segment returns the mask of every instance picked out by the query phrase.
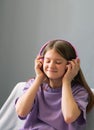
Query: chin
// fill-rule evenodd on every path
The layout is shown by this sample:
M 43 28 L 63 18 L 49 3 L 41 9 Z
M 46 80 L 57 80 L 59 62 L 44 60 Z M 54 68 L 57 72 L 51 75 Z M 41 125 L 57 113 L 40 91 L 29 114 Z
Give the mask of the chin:
M 47 76 L 49 79 L 53 80 L 62 79 L 56 76 Z

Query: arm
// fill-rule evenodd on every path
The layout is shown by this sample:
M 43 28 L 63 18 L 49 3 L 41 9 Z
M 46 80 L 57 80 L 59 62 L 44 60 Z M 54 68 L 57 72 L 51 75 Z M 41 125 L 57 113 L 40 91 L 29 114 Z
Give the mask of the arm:
M 64 76 L 63 78 L 62 93 L 62 104 L 61 102 L 62 111 L 64 118 L 64 119 L 67 123 L 71 123 L 75 121 L 79 116 L 81 112 L 81 111 L 78 107 L 77 103 L 76 103 L 74 98 L 72 94 L 71 86 L 71 82 L 73 79 L 77 74 L 79 70 L 79 60 L 72 60 L 74 61 L 70 61 L 70 62 L 67 66 L 67 71 Z
M 45 78 L 45 76 L 43 72 L 41 71 L 42 63 L 40 59 L 40 57 L 37 57 L 35 61 L 35 67 L 36 77 L 32 85 L 33 86 L 30 86 L 28 90 L 19 98 L 16 104 L 16 111 L 19 116 L 24 117 L 29 113 L 32 108 L 36 94 L 39 88 L 39 87 Z
M 81 111 L 78 107 L 77 103 L 76 103 L 74 98 L 72 94 L 71 85 L 70 83 L 66 82 L 63 84 L 62 93 L 62 112 L 64 116 L 64 118 L 67 123 L 71 123 L 75 121 L 79 116 L 81 112 Z

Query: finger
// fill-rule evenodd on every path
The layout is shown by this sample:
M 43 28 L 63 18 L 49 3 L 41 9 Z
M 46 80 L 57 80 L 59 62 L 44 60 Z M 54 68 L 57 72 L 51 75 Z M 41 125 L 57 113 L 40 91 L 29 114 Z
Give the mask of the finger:
M 78 74 L 80 67 L 80 60 L 81 59 L 77 58 L 74 60 L 73 59 L 74 65 L 75 63 L 74 67 L 76 74 Z
M 41 62 L 42 64 L 44 60 L 44 57 L 40 56 L 37 56 L 36 60 Z
M 66 65 L 66 70 L 69 72 L 72 68 L 72 64 L 71 63 Z
M 40 59 L 44 59 L 44 57 L 39 55 L 35 58 Z
M 68 66 L 71 67 L 72 70 L 75 66 L 75 62 L 72 60 L 70 61 L 69 62 Z
M 68 69 L 71 71 L 76 74 L 78 73 L 80 66 L 78 62 L 77 64 L 77 61 L 73 59 L 71 62 L 70 60 L 71 68 Z M 70 69 L 71 69 L 72 70 L 70 70 Z
M 80 64 L 80 60 L 77 56 L 77 58 L 72 60 L 74 63 Z
M 80 60 L 81 59 L 77 58 L 75 59 L 74 59 L 71 61 L 72 67 L 80 67 Z

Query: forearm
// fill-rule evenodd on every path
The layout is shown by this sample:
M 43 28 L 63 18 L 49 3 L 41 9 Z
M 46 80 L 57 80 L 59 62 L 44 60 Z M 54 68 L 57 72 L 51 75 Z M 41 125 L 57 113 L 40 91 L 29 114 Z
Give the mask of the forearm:
M 30 88 L 19 98 L 16 104 L 16 111 L 19 116 L 23 117 L 27 115 L 30 111 L 32 108 L 36 94 L 42 81 L 41 80 L 40 78 L 36 78 L 34 82 Z
M 62 101 L 61 105 L 62 107 L 62 111 L 64 118 L 67 123 L 70 123 L 76 120 L 80 114 L 81 113 L 79 108 L 78 107 L 77 103 L 76 103 L 74 98 L 72 94 L 71 85 L 71 83 L 69 82 L 65 82 L 64 84 L 63 82 L 62 93 Z

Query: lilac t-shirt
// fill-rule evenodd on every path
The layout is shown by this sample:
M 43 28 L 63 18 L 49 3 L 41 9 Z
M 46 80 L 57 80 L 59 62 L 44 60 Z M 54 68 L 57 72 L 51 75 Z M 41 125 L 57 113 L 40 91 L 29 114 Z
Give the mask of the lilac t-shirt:
M 72 93 L 74 97 L 74 98 L 82 112 L 80 116 L 79 116 L 77 120 L 72 123 L 68 124 L 64 121 L 63 115 L 61 111 L 61 104 L 62 88 L 55 88 L 55 89 L 50 87 L 47 83 L 43 83 L 39 88 L 39 89 L 36 96 L 33 107 L 31 111 L 27 116 L 25 120 L 27 120 L 26 121 L 22 129 L 19 130 L 84 130 L 84 129 L 86 122 L 86 107 L 88 103 L 88 94 L 86 90 L 81 86 L 80 85 L 76 85 L 72 86 Z M 25 92 L 29 87 L 31 87 L 33 82 L 34 82 L 34 79 L 31 79 L 26 85 L 24 89 Z

